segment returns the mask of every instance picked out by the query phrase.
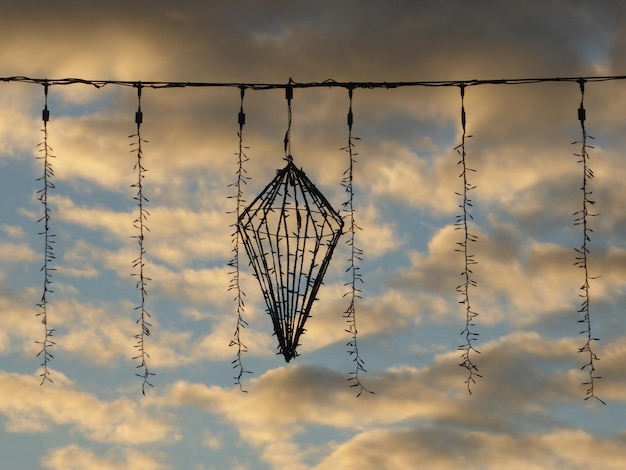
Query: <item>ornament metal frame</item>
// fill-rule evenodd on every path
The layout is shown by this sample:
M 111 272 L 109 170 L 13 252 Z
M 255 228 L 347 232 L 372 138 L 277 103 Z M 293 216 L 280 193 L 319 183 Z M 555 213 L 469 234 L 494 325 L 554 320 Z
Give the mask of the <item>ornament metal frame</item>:
M 278 354 L 282 354 L 287 362 L 299 355 L 297 349 L 301 335 L 306 331 L 304 327 L 333 254 L 343 230 L 344 220 L 301 169 L 296 168 L 292 155 L 287 155 L 287 164 L 240 215 L 238 222 L 238 228 L 253 270 L 253 275 L 259 282 L 278 342 Z

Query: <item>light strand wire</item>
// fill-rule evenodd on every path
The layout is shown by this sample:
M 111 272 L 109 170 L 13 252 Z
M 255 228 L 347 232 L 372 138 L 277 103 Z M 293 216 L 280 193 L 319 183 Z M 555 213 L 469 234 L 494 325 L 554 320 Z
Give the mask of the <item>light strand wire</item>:
M 234 334 L 229 344 L 230 347 L 236 347 L 236 358 L 232 361 L 233 369 L 237 369 L 237 374 L 233 379 L 243 393 L 248 391 L 244 389 L 242 378 L 245 373 L 252 373 L 244 369 L 242 354 L 248 351 L 247 346 L 241 341 L 241 332 L 248 324 L 243 317 L 245 308 L 245 293 L 241 287 L 240 264 L 240 249 L 242 245 L 241 233 L 239 229 L 239 220 L 245 201 L 243 194 L 243 188 L 249 178 L 243 165 L 249 160 L 245 152 L 243 142 L 243 129 L 246 121 L 246 117 L 243 107 L 245 92 L 245 87 L 240 87 L 240 109 L 238 115 L 238 150 L 235 154 L 237 159 L 236 182 L 228 185 L 235 188 L 235 195 L 227 196 L 236 200 L 235 214 L 236 218 L 234 223 L 229 226 L 233 228 L 232 239 L 232 250 L 233 256 L 227 265 L 233 270 L 230 272 L 231 278 L 228 290 L 235 292 L 234 302 L 236 303 L 237 320 Z
M 358 336 L 356 309 L 357 299 L 362 299 L 362 290 L 359 286 L 364 283 L 358 262 L 363 260 L 364 251 L 356 245 L 356 231 L 363 229 L 356 223 L 354 201 L 355 192 L 353 184 L 354 174 L 354 166 L 356 162 L 355 140 L 361 139 L 352 135 L 354 117 L 352 108 L 353 98 L 353 88 L 348 88 L 349 108 L 347 116 L 348 134 L 348 142 L 346 147 L 342 148 L 348 155 L 348 167 L 344 172 L 342 183 L 348 196 L 347 201 L 343 203 L 344 210 L 347 214 L 348 226 L 346 243 L 349 248 L 348 266 L 347 270 L 350 274 L 351 280 L 344 284 L 349 290 L 343 295 L 349 299 L 349 304 L 343 315 L 349 326 L 345 331 L 352 337 L 347 343 L 348 353 L 354 363 L 354 370 L 350 371 L 348 381 L 352 382 L 350 386 L 358 389 L 357 398 L 364 392 L 375 393 L 364 386 L 358 374 L 367 372 L 364 362 L 360 355 L 358 344 Z
M 331 88 L 335 87 L 372 89 L 377 88 L 391 89 L 406 87 L 458 87 L 462 85 L 466 87 L 484 85 L 518 85 L 551 82 L 570 82 L 579 83 L 581 79 L 587 82 L 599 82 L 621 80 L 626 80 L 626 75 L 606 75 L 604 76 L 584 76 L 511 78 L 489 79 L 441 80 L 419 81 L 337 81 L 333 79 L 328 79 L 321 82 L 296 82 L 291 79 L 286 83 L 226 82 L 167 81 L 142 81 L 142 87 L 147 88 L 224 87 L 242 88 L 257 90 L 265 90 L 285 88 L 311 88 L 322 87 Z M 110 85 L 136 87 L 137 81 L 101 79 L 65 78 L 54 79 L 44 78 L 35 78 L 24 76 L 0 77 L 0 82 L 17 82 L 56 85 L 64 85 L 83 84 L 100 88 Z
M 139 255 L 131 264 L 135 271 L 131 275 L 137 277 L 136 287 L 140 295 L 140 304 L 134 308 L 138 313 L 137 323 L 140 327 L 140 332 L 135 335 L 137 355 L 132 358 L 140 362 L 135 368 L 143 370 L 135 374 L 142 379 L 142 394 L 145 395 L 146 386 L 154 386 L 150 381 L 150 377 L 156 375 L 149 368 L 148 363 L 149 355 L 145 348 L 146 337 L 150 336 L 151 320 L 151 314 L 146 310 L 147 288 L 150 278 L 146 276 L 145 267 L 146 261 L 145 236 L 149 229 L 146 224 L 149 213 L 145 206 L 149 201 L 145 195 L 143 181 L 147 170 L 143 160 L 143 151 L 142 144 L 148 142 L 142 138 L 140 129 L 143 121 L 143 114 L 141 108 L 142 83 L 138 82 L 134 85 L 137 89 L 138 108 L 135 114 L 136 132 L 128 137 L 134 140 L 130 144 L 132 148 L 131 153 L 135 153 L 137 158 L 134 166 L 137 176 L 137 181 L 130 186 L 137 191 L 133 198 L 137 203 L 137 216 L 133 224 L 139 234 L 131 236 L 138 241 Z
M 592 343 L 600 339 L 592 336 L 592 329 L 590 305 L 591 301 L 590 292 L 590 281 L 596 278 L 589 274 L 589 261 L 591 237 L 592 230 L 589 223 L 589 217 L 600 215 L 591 211 L 596 201 L 592 199 L 593 192 L 590 188 L 590 183 L 594 175 L 589 163 L 590 157 L 588 150 L 594 148 L 588 144 L 588 139 L 594 139 L 587 132 L 585 125 L 586 115 L 584 104 L 585 80 L 581 79 L 579 83 L 581 96 L 580 105 L 578 109 L 578 119 L 580 123 L 582 140 L 572 143 L 581 145 L 580 153 L 575 154 L 582 169 L 582 184 L 580 189 L 582 194 L 581 210 L 574 213 L 574 224 L 582 227 L 582 243 L 580 248 L 575 248 L 576 258 L 574 265 L 582 269 L 584 273 L 584 282 L 580 288 L 581 305 L 578 312 L 584 316 L 578 322 L 584 325 L 584 329 L 580 333 L 587 336 L 585 343 L 577 352 L 587 354 L 588 362 L 580 368 L 587 371 L 589 378 L 582 384 L 587 387 L 585 401 L 593 397 L 603 404 L 607 404 L 595 394 L 595 381 L 602 378 L 595 373 L 595 363 L 599 359 L 592 347 Z
M 289 82 L 285 88 L 285 95 L 287 102 L 287 113 L 288 123 L 284 139 L 285 160 L 290 161 L 294 160 L 291 154 L 291 146 L 290 137 L 292 122 L 292 109 L 291 104 L 293 97 L 293 88 L 291 85 L 292 81 L 290 77 Z
M 54 357 L 49 350 L 56 344 L 52 339 L 55 330 L 49 326 L 49 294 L 54 293 L 51 288 L 52 280 L 52 272 L 56 270 L 51 265 L 55 258 L 54 251 L 55 236 L 51 231 L 50 223 L 51 217 L 51 209 L 49 203 L 49 190 L 56 188 L 53 182 L 54 172 L 51 161 L 55 157 L 48 142 L 48 124 L 50 117 L 50 113 L 48 109 L 48 92 L 49 84 L 44 81 L 44 108 L 42 112 L 43 129 L 42 127 L 43 141 L 38 145 L 41 155 L 36 158 L 43 162 L 43 175 L 36 180 L 42 182 L 42 188 L 37 191 L 37 197 L 43 206 L 43 215 L 37 222 L 43 224 L 43 231 L 38 233 L 44 238 L 44 261 L 41 270 L 43 274 L 43 289 L 41 299 L 37 306 L 41 310 L 35 315 L 41 318 L 44 331 L 43 341 L 34 341 L 42 347 L 36 356 L 42 359 L 41 365 L 42 369 L 40 375 L 41 379 L 40 386 L 47 381 L 52 383 L 51 374 L 49 367 L 49 363 Z
M 468 175 L 476 170 L 467 165 L 466 141 L 473 136 L 466 134 L 466 115 L 464 102 L 465 92 L 465 85 L 460 85 L 461 105 L 461 121 L 462 131 L 461 142 L 455 149 L 460 157 L 458 164 L 462 169 L 460 175 L 463 185 L 462 191 L 456 193 L 461 199 L 459 206 L 461 213 L 456 217 L 455 230 L 461 230 L 463 238 L 458 244 L 459 248 L 454 249 L 463 255 L 463 271 L 461 272 L 462 282 L 456 289 L 461 297 L 459 303 L 463 305 L 466 317 L 465 326 L 461 333 L 465 341 L 458 349 L 462 352 L 462 361 L 459 365 L 467 370 L 467 377 L 466 381 L 467 389 L 470 394 L 472 385 L 476 383 L 476 378 L 482 377 L 478 372 L 478 368 L 474 357 L 481 352 L 475 348 L 473 343 L 480 334 L 474 331 L 475 319 L 479 314 L 472 308 L 470 300 L 472 289 L 477 286 L 472 266 L 478 264 L 469 246 L 477 241 L 477 236 L 470 232 L 469 224 L 473 218 L 471 211 L 473 204 L 469 193 L 477 187 L 470 183 Z

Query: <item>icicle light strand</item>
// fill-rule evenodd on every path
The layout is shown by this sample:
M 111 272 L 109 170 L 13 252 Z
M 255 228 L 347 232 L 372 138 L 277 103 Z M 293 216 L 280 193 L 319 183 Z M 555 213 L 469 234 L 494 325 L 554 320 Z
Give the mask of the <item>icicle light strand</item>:
M 357 338 L 356 303 L 358 299 L 362 298 L 362 290 L 357 286 L 364 284 L 357 261 L 363 261 L 363 250 L 356 246 L 356 230 L 363 230 L 356 222 L 355 218 L 353 177 L 355 158 L 358 154 L 355 150 L 355 140 L 361 140 L 352 135 L 353 117 L 352 105 L 353 95 L 353 89 L 349 87 L 349 110 L 347 115 L 348 135 L 348 145 L 341 149 L 348 153 L 349 159 L 348 169 L 344 173 L 342 182 L 349 199 L 343 203 L 344 210 L 347 214 L 344 218 L 348 223 L 348 230 L 346 243 L 350 250 L 347 272 L 351 274 L 351 280 L 344 285 L 350 288 L 343 296 L 349 298 L 349 304 L 344 313 L 344 317 L 349 326 L 345 331 L 351 335 L 351 340 L 347 343 L 348 351 L 355 365 L 354 371 L 349 372 L 350 376 L 348 380 L 353 383 L 349 386 L 358 388 L 357 398 L 364 392 L 375 393 L 367 389 L 361 381 L 359 375 L 360 371 L 366 373 L 365 364 L 360 355 Z
M 479 372 L 473 355 L 481 353 L 472 345 L 479 334 L 472 329 L 476 326 L 474 320 L 479 314 L 472 309 L 470 301 L 471 289 L 477 286 L 471 266 L 477 264 L 474 254 L 470 251 L 470 243 L 477 242 L 477 236 L 469 232 L 469 223 L 473 218 L 471 213 L 472 203 L 468 193 L 477 187 L 469 183 L 468 173 L 477 171 L 467 166 L 466 140 L 472 136 L 466 134 L 466 116 L 464 104 L 465 86 L 461 84 L 460 88 L 461 98 L 461 113 L 462 135 L 461 143 L 455 149 L 461 158 L 458 162 L 462 169 L 460 176 L 463 183 L 463 191 L 457 194 L 462 200 L 460 206 L 461 214 L 457 216 L 454 229 L 463 231 L 463 241 L 456 243 L 461 247 L 454 250 L 463 254 L 464 266 L 461 275 L 463 281 L 456 289 L 461 296 L 460 302 L 464 307 L 466 318 L 466 324 L 460 335 L 465 338 L 465 343 L 459 346 L 459 350 L 463 351 L 460 366 L 466 369 L 468 374 L 465 382 L 470 395 L 472 386 L 476 381 L 476 377 L 482 377 Z
M 241 234 L 238 228 L 239 220 L 245 200 L 243 196 L 243 188 L 249 178 L 243 165 L 250 159 L 245 154 L 243 142 L 243 128 L 245 124 L 245 114 L 243 108 L 243 104 L 245 92 L 245 87 L 241 87 L 240 100 L 240 110 L 238 116 L 238 122 L 239 126 L 238 137 L 239 148 L 237 154 L 237 167 L 236 171 L 237 181 L 228 186 L 235 188 L 235 196 L 227 196 L 236 200 L 236 208 L 234 212 L 236 216 L 236 222 L 230 226 L 234 229 L 232 234 L 233 258 L 228 262 L 228 266 L 233 269 L 230 273 L 231 278 L 228 290 L 235 292 L 234 302 L 236 303 L 237 321 L 234 334 L 229 346 L 237 348 L 236 357 L 232 362 L 233 368 L 237 370 L 237 375 L 233 378 L 242 392 L 248 392 L 243 388 L 242 378 L 245 373 L 252 373 L 244 368 L 242 360 L 242 354 L 248 351 L 241 339 L 241 331 L 248 325 L 243 317 L 245 306 L 244 300 L 245 294 L 241 287 L 240 268 L 240 249 L 242 245 Z
M 43 175 L 36 180 L 42 182 L 43 188 L 37 191 L 38 199 L 43 206 L 43 215 L 37 222 L 43 224 L 43 231 L 38 233 L 44 237 L 44 262 L 41 269 L 44 279 L 41 301 L 36 306 L 41 310 L 37 314 L 41 319 L 44 330 L 44 339 L 40 341 L 34 341 L 42 347 L 36 356 L 42 358 L 41 366 L 43 370 L 40 375 L 41 379 L 40 386 L 47 381 L 52 383 L 49 365 L 49 361 L 54 358 L 49 349 L 56 345 L 52 338 L 55 330 L 49 326 L 48 317 L 48 296 L 53 292 L 50 287 L 52 283 L 52 271 L 57 270 L 50 265 L 55 258 L 53 247 L 55 235 L 51 233 L 50 227 L 51 211 L 49 204 L 49 191 L 55 187 L 52 181 L 54 173 L 51 161 L 55 156 L 51 154 L 52 150 L 48 143 L 48 136 L 47 125 L 50 115 L 48 108 L 48 85 L 46 81 L 44 88 L 45 104 L 42 112 L 43 128 L 43 141 L 38 145 L 41 155 L 36 158 L 43 161 Z
M 581 127 L 582 140 L 572 143 L 581 145 L 581 152 L 574 155 L 578 157 L 578 163 L 582 165 L 583 174 L 581 190 L 582 194 L 582 209 L 574 213 L 575 219 L 574 224 L 582 226 L 582 235 L 583 240 L 580 248 L 575 248 L 577 255 L 574 265 L 584 270 L 584 282 L 580 289 L 582 293 L 578 294 L 582 299 L 580 308 L 578 312 L 584 315 L 578 322 L 585 326 L 580 334 L 586 335 L 586 342 L 577 352 L 588 354 L 588 362 L 580 369 L 588 371 L 589 379 L 582 384 L 587 387 L 585 401 L 593 397 L 603 404 L 607 404 L 595 394 L 595 380 L 602 377 L 595 375 L 595 362 L 600 359 L 592 349 L 592 343 L 600 339 L 592 337 L 592 331 L 590 305 L 590 283 L 595 277 L 590 276 L 588 263 L 590 251 L 589 246 L 591 241 L 590 237 L 592 230 L 589 225 L 589 217 L 599 215 L 591 211 L 596 201 L 591 199 L 593 192 L 590 188 L 590 182 L 595 176 L 589 164 L 590 155 L 587 150 L 594 148 L 587 143 L 589 139 L 593 139 L 592 135 L 588 135 L 585 127 L 586 113 L 584 106 L 584 90 L 585 82 L 582 78 L 579 82 L 581 94 L 581 99 L 578 111 L 578 117 Z
M 133 198 L 138 203 L 138 214 L 133 224 L 139 233 L 132 237 L 138 240 L 139 255 L 133 262 L 132 266 L 136 271 L 131 274 L 139 278 L 135 286 L 140 294 L 140 304 L 134 309 L 140 313 L 135 323 L 140 324 L 141 332 L 135 335 L 137 354 L 133 359 L 139 361 L 138 369 L 142 369 L 141 373 L 135 374 L 143 380 L 142 387 L 142 394 L 145 395 L 146 385 L 152 387 L 153 385 L 149 380 L 155 373 L 150 372 L 148 365 L 149 356 L 145 348 L 145 338 L 150 335 L 151 322 L 151 314 L 146 310 L 147 284 L 151 279 L 145 275 L 145 235 L 149 230 L 146 224 L 149 213 L 144 204 L 149 202 L 144 193 L 143 180 L 145 176 L 146 169 L 143 162 L 143 155 L 142 144 L 148 142 L 141 137 L 140 129 L 143 119 L 143 114 L 141 110 L 141 103 L 142 83 L 136 83 L 138 98 L 138 109 L 134 116 L 137 129 L 135 134 L 128 136 L 136 141 L 131 143 L 132 153 L 136 153 L 137 157 L 134 169 L 137 173 L 137 182 L 130 186 L 136 189 L 136 194 Z

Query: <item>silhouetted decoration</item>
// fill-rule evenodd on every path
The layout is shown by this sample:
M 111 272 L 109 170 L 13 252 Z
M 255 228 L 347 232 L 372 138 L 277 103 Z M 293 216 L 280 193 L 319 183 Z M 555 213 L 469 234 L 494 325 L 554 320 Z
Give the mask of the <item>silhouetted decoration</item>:
M 589 246 L 591 240 L 590 236 L 592 231 L 589 224 L 589 218 L 599 214 L 592 212 L 592 208 L 595 204 L 595 200 L 591 199 L 593 192 L 590 188 L 590 181 L 595 176 L 589 164 L 590 156 L 587 150 L 594 148 L 587 143 L 587 139 L 594 139 L 591 135 L 587 134 L 585 126 L 586 114 L 584 103 L 585 80 L 581 78 L 579 82 L 581 95 L 581 99 L 578 111 L 578 117 L 581 127 L 582 140 L 572 143 L 581 145 L 581 152 L 574 155 L 578 157 L 578 162 L 582 168 L 582 184 L 580 189 L 582 193 L 582 209 L 574 213 L 575 220 L 573 224 L 582 226 L 582 236 L 583 240 L 580 248 L 575 248 L 576 254 L 575 265 L 584 271 L 584 282 L 580 288 L 582 293 L 578 295 L 582 298 L 581 306 L 578 312 L 583 314 L 583 318 L 578 321 L 585 326 L 581 333 L 587 336 L 585 344 L 579 349 L 579 353 L 588 353 L 588 362 L 580 368 L 588 371 L 589 379 L 582 384 L 587 386 L 585 399 L 594 398 L 604 404 L 607 404 L 595 394 L 595 380 L 602 377 L 595 375 L 595 363 L 599 358 L 592 348 L 592 343 L 599 340 L 592 336 L 590 305 L 590 280 L 595 279 L 589 273 L 588 258 L 590 253 Z
M 36 180 L 42 182 L 43 187 L 37 191 L 38 199 L 43 206 L 43 215 L 37 222 L 43 224 L 44 229 L 38 234 L 44 236 L 44 261 L 41 269 L 44 279 L 42 296 L 37 306 L 40 310 L 36 315 L 40 317 L 44 330 L 44 338 L 40 341 L 34 341 L 42 347 L 36 356 L 42 359 L 42 369 L 40 386 L 47 381 L 52 382 L 49 363 L 53 356 L 49 350 L 56 344 L 52 339 L 55 330 L 49 326 L 48 317 L 48 296 L 53 292 L 50 287 L 52 283 L 52 272 L 57 269 L 50 266 L 55 259 L 54 250 L 55 234 L 51 233 L 50 223 L 51 217 L 51 209 L 49 205 L 49 190 L 56 188 L 53 182 L 54 172 L 51 161 L 54 156 L 48 142 L 48 124 L 50 117 L 50 113 L 48 109 L 48 92 L 49 84 L 44 81 L 44 108 L 42 112 L 43 130 L 43 141 L 38 145 L 41 155 L 36 158 L 43 161 L 43 175 Z
M 137 368 L 143 371 L 135 374 L 142 379 L 142 394 L 145 395 L 145 386 L 153 386 L 148 379 L 156 373 L 150 372 L 148 365 L 149 355 L 145 348 L 145 338 L 150 335 L 151 322 L 151 315 L 146 309 L 147 285 L 150 278 L 145 275 L 145 235 L 149 230 L 146 224 L 149 213 L 145 206 L 149 202 L 144 193 L 143 180 L 147 171 L 143 159 L 143 153 L 142 144 L 148 142 L 141 137 L 140 127 L 143 121 L 143 115 L 141 108 L 142 85 L 139 81 L 136 85 L 138 100 L 138 109 L 135 114 L 136 133 L 128 137 L 135 140 L 130 145 L 134 148 L 130 151 L 136 154 L 137 158 L 134 169 L 137 173 L 137 182 L 130 186 L 136 189 L 136 195 L 132 198 L 137 201 L 138 208 L 134 226 L 139 234 L 131 236 L 138 240 L 139 255 L 132 263 L 132 267 L 137 270 L 130 275 L 137 277 L 136 287 L 140 294 L 140 304 L 134 309 L 139 313 L 136 323 L 140 325 L 140 332 L 135 335 L 137 354 L 133 359 L 139 361 Z
M 460 157 L 458 164 L 461 169 L 460 214 L 456 217 L 455 228 L 463 234 L 456 247 L 463 257 L 462 283 L 456 287 L 465 314 L 464 343 L 458 347 L 462 353 L 460 366 L 467 369 L 466 385 L 469 393 L 479 374 L 475 359 L 480 352 L 473 346 L 477 336 L 472 294 L 477 286 L 473 270 L 477 262 L 470 246 L 478 240 L 471 228 L 473 202 L 469 195 L 475 188 L 469 177 L 475 170 L 468 165 L 466 142 L 471 136 L 466 133 L 465 91 L 467 87 L 483 85 L 524 85 L 549 82 L 575 83 L 579 85 L 581 96 L 578 114 L 582 136 L 580 153 L 575 154 L 582 169 L 582 206 L 574 215 L 574 225 L 582 227 L 582 244 L 576 248 L 575 265 L 584 270 L 584 281 L 580 289 L 581 305 L 578 311 L 586 340 L 578 352 L 588 355 L 588 361 L 581 368 L 590 378 L 582 384 L 587 386 L 585 399 L 594 398 L 604 403 L 596 394 L 596 363 L 599 359 L 594 349 L 597 338 L 592 335 L 590 284 L 596 277 L 589 274 L 590 238 L 592 230 L 588 219 L 598 214 L 591 212 L 595 203 L 590 185 L 594 175 L 590 167 L 589 140 L 585 125 L 584 93 L 586 83 L 625 80 L 625 75 L 607 76 L 525 78 L 449 81 L 399 81 L 395 82 L 341 81 L 270 83 L 92 80 L 77 78 L 48 79 L 19 76 L 0 77 L 0 82 L 15 82 L 36 84 L 44 86 L 43 137 L 37 158 L 43 161 L 42 188 L 37 191 L 37 199 L 43 206 L 43 216 L 37 221 L 44 225 L 40 234 L 44 239 L 43 290 L 37 315 L 44 327 L 44 339 L 36 342 L 41 348 L 37 355 L 42 357 L 41 384 L 52 381 L 49 368 L 54 330 L 49 324 L 48 306 L 55 260 L 49 193 L 55 187 L 53 182 L 52 149 L 48 143 L 48 91 L 50 86 L 88 85 L 99 89 L 108 85 L 137 88 L 138 108 L 135 114 L 136 133 L 131 135 L 137 179 L 133 186 L 138 209 L 134 225 L 140 254 L 132 262 L 140 303 L 135 308 L 140 332 L 135 335 L 139 375 L 143 379 L 142 394 L 151 383 L 145 341 L 150 334 L 151 317 L 146 308 L 147 290 L 145 235 L 149 231 L 146 222 L 149 215 L 143 182 L 146 173 L 140 129 L 142 124 L 141 97 L 143 89 L 226 87 L 240 89 L 241 100 L 238 122 L 237 182 L 229 186 L 235 188 L 236 222 L 232 224 L 233 257 L 228 264 L 232 269 L 229 290 L 234 290 L 237 307 L 237 326 L 230 344 L 238 349 L 232 368 L 237 369 L 236 383 L 243 389 L 241 380 L 245 371 L 241 355 L 248 350 L 241 338 L 241 331 L 247 324 L 243 317 L 245 295 L 241 288 L 239 269 L 240 245 L 245 246 L 255 276 L 259 283 L 278 341 L 279 352 L 288 361 L 296 357 L 300 338 L 344 226 L 344 220 L 293 160 L 290 147 L 291 103 L 294 88 L 343 88 L 349 91 L 348 145 L 342 149 L 348 153 L 349 165 L 341 180 L 349 199 L 342 205 L 348 221 L 347 241 L 350 251 L 347 271 L 352 278 L 347 282 L 349 305 L 344 313 L 351 339 L 346 345 L 356 367 L 350 374 L 351 386 L 359 388 L 358 395 L 367 390 L 360 380 L 359 373 L 365 371 L 357 343 L 356 302 L 362 296 L 359 286 L 363 281 L 358 265 L 364 254 L 355 242 L 358 226 L 355 220 L 353 176 L 356 137 L 352 136 L 352 98 L 354 89 L 392 89 L 406 87 L 453 87 L 461 89 L 461 143 L 454 149 Z M 243 144 L 243 127 L 245 123 L 243 101 L 246 88 L 254 91 L 285 89 L 288 107 L 288 126 L 284 141 L 286 165 L 245 210 L 242 187 L 248 179 L 243 164 L 248 161 Z
M 461 333 L 465 340 L 464 344 L 460 345 L 458 349 L 462 351 L 460 366 L 466 369 L 468 374 L 466 380 L 467 390 L 471 395 L 471 386 L 476 382 L 475 377 L 482 377 L 479 372 L 473 355 L 481 353 L 473 345 L 479 334 L 474 331 L 475 324 L 474 320 L 479 314 L 472 308 L 470 300 L 472 288 L 477 286 L 471 266 L 477 264 L 475 256 L 470 249 L 470 244 L 477 242 L 477 236 L 471 233 L 469 225 L 473 217 L 470 210 L 473 206 L 469 193 L 477 187 L 469 182 L 469 173 L 477 171 L 467 165 L 466 140 L 472 136 L 466 134 L 466 115 L 464 103 L 465 91 L 465 84 L 459 85 L 461 97 L 461 122 L 462 132 L 461 143 L 455 149 L 460 157 L 458 164 L 461 168 L 460 177 L 463 183 L 462 191 L 456 193 L 461 199 L 460 207 L 461 213 L 456 217 L 455 230 L 460 230 L 463 237 L 462 241 L 456 243 L 459 247 L 454 250 L 462 254 L 464 263 L 461 275 L 463 282 L 455 288 L 461 296 L 460 304 L 462 304 L 465 312 L 465 327 Z
M 303 172 L 295 166 L 292 160 L 288 158 L 288 163 L 246 209 L 241 215 L 239 229 L 256 278 L 258 279 L 279 345 L 278 349 L 287 362 L 298 355 L 297 348 L 307 320 L 329 263 L 342 231 L 343 220 Z

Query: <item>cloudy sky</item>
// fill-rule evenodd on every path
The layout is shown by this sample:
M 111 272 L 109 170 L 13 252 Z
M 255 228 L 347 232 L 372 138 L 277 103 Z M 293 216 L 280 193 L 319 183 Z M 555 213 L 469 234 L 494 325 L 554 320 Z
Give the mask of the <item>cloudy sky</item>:
M 359 352 L 368 372 L 358 375 L 371 394 L 348 386 L 353 364 L 344 314 L 350 298 L 349 232 L 340 240 L 298 350 L 301 355 L 287 364 L 279 355 L 261 292 L 241 250 L 241 288 L 246 295 L 241 340 L 245 344 L 243 394 L 233 378 L 237 347 L 229 347 L 237 322 L 236 292 L 229 290 L 236 204 L 232 184 L 237 182 L 239 89 L 234 87 L 143 88 L 141 130 L 148 231 L 145 237 L 146 310 L 152 315 L 151 335 L 144 337 L 152 386 L 142 395 L 135 344 L 140 298 L 132 261 L 138 258 L 135 162 L 137 89 L 130 86 L 52 85 L 48 91 L 48 141 L 54 174 L 48 194 L 55 257 L 49 264 L 53 292 L 46 295 L 48 327 L 54 329 L 50 377 L 41 387 L 39 350 L 45 331 L 37 315 L 44 287 L 41 189 L 44 89 L 39 83 L 0 82 L 0 452 L 5 468 L 60 469 L 299 469 L 464 468 L 491 469 L 624 468 L 626 464 L 626 286 L 625 133 L 626 81 L 587 82 L 584 99 L 592 178 L 587 181 L 599 217 L 589 217 L 589 310 L 597 359 L 594 392 L 600 400 L 585 400 L 589 354 L 577 352 L 585 343 L 581 290 L 586 274 L 574 264 L 584 234 L 574 215 L 583 205 L 581 152 L 580 87 L 574 82 L 470 86 L 465 90 L 466 147 L 472 201 L 470 230 L 479 240 L 468 248 L 477 261 L 469 290 L 480 354 L 471 354 L 480 374 L 469 395 L 461 357 L 466 313 L 456 286 L 463 283 L 462 231 L 455 230 L 463 186 L 456 148 L 462 140 L 459 87 L 410 87 L 354 90 L 354 217 L 363 230 L 354 233 L 364 260 L 357 262 L 364 281 L 356 307 Z M 0 19 L 5 43 L 0 49 L 0 77 L 101 80 L 266 83 L 341 81 L 376 82 L 625 75 L 626 71 L 626 6 L 618 1 L 357 1 L 119 2 L 2 0 Z M 292 106 L 291 151 L 296 162 L 338 210 L 348 198 L 341 181 L 348 166 L 348 91 L 341 87 L 295 88 Z M 245 198 L 250 203 L 285 163 L 283 143 L 288 117 L 284 89 L 247 90 L 244 98 Z

